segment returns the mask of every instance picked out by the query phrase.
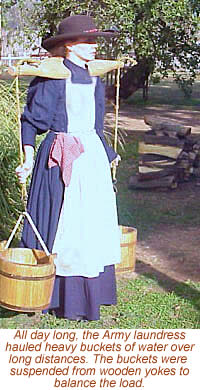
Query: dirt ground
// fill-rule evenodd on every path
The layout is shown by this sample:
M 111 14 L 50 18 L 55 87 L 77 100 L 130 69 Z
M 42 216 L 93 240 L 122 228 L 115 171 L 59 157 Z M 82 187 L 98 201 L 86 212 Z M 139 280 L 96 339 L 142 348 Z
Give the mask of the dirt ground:
M 184 280 L 200 281 L 200 245 L 199 228 L 191 228 L 183 229 L 163 226 L 159 226 L 159 230 L 151 234 L 146 240 L 137 242 L 136 253 L 136 258 L 140 260 L 136 264 L 135 273 L 151 272 L 155 273 L 163 279 L 167 278 L 176 281 L 186 281 Z
M 133 277 L 141 273 L 146 272 L 156 274 L 159 278 L 167 280 L 172 283 L 179 281 L 184 281 L 189 280 L 196 281 L 200 281 L 200 234 L 199 227 L 189 227 L 185 228 L 182 226 L 176 227 L 163 225 L 165 226 L 159 226 L 143 241 L 138 240 L 136 250 L 136 267 L 134 273 L 126 274 L 126 277 Z M 156 116 L 160 116 L 167 120 L 171 119 L 177 121 L 182 124 L 192 127 L 192 134 L 196 134 L 200 133 L 200 111 L 196 110 L 178 109 L 173 109 L 167 106 L 161 108 L 156 107 L 136 108 L 131 105 L 122 104 L 119 117 L 119 128 L 122 128 L 130 134 L 141 136 L 150 128 L 144 122 L 143 118 L 145 114 Z M 182 187 L 183 197 L 190 196 L 200 198 L 200 187 L 196 186 L 196 183 L 185 183 Z M 114 115 L 112 107 L 108 107 L 106 118 L 107 124 L 111 124 L 114 120 Z M 174 190 L 173 197 L 178 199 L 180 196 L 180 191 Z

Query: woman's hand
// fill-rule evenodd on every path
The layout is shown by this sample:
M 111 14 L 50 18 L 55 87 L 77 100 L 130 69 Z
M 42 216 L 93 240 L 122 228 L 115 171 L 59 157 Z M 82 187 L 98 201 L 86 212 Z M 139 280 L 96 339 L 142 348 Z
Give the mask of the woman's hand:
M 118 166 L 120 161 L 121 161 L 121 156 L 118 154 L 116 158 L 111 162 L 111 165 L 110 163 L 111 168 L 116 167 Z
M 33 166 L 33 162 L 32 164 L 30 163 L 25 162 L 21 167 L 21 165 L 16 168 L 16 173 L 18 177 L 20 183 L 23 184 L 26 182 L 27 177 L 31 174 Z
M 23 184 L 25 183 L 28 176 L 32 173 L 33 165 L 34 149 L 33 147 L 29 145 L 25 145 L 24 148 L 25 161 L 24 162 L 22 166 L 21 165 L 16 168 L 16 174 L 21 184 Z

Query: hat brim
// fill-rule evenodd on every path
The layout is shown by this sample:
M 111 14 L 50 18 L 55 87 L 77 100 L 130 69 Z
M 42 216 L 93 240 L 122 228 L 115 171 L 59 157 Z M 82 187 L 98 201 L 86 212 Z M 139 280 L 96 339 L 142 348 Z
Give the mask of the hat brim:
M 118 34 L 118 32 L 109 31 L 105 31 L 101 32 L 102 31 L 99 31 L 95 32 L 82 32 L 70 34 L 71 33 L 56 35 L 56 36 L 45 39 L 42 43 L 42 47 L 48 51 L 58 45 L 59 45 L 63 44 L 69 40 L 73 40 L 75 37 L 75 39 L 79 37 L 84 38 L 84 37 L 89 38 L 87 37 L 93 38 L 102 37 L 106 39 L 113 38 L 111 37 L 116 37 Z

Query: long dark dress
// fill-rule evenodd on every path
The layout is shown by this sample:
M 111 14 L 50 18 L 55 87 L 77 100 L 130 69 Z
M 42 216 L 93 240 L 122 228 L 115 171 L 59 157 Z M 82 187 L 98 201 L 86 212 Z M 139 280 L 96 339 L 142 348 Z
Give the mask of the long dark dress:
M 49 170 L 48 166 L 49 152 L 57 132 L 68 132 L 68 118 L 66 110 L 66 93 L 65 88 L 66 84 L 65 80 L 55 80 L 36 78 L 32 83 L 29 90 L 27 105 L 22 116 L 22 136 L 24 145 L 27 144 L 34 145 L 36 135 L 51 129 L 42 143 L 38 151 L 33 172 L 29 195 L 27 209 L 36 225 L 50 252 L 52 250 L 62 206 L 64 194 L 64 186 L 60 169 L 57 165 Z M 100 304 L 116 304 L 116 289 L 114 265 L 109 265 L 96 277 L 72 276 L 56 276 L 53 294 L 49 309 L 54 310 L 57 316 L 72 319 L 80 317 L 90 320 L 99 320 Z M 101 140 L 108 156 L 109 161 L 116 157 L 114 151 L 106 144 L 102 129 L 103 116 L 104 112 L 104 100 L 102 84 L 98 77 L 95 92 L 95 129 Z M 65 65 L 71 70 L 72 76 L 72 83 L 91 83 L 91 79 L 86 70 L 81 68 L 65 59 Z M 22 237 L 21 245 L 25 247 L 36 248 L 40 249 L 40 245 L 28 223 L 25 221 Z M 101 236 L 99 240 L 101 243 Z

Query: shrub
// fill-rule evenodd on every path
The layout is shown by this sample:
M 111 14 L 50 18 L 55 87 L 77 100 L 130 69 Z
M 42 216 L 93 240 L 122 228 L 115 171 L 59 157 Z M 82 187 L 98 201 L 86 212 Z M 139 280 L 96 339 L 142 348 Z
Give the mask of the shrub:
M 7 238 L 10 231 L 13 226 L 13 222 L 17 219 L 19 213 L 23 208 L 21 198 L 21 190 L 15 173 L 15 169 L 19 163 L 19 144 L 17 116 L 15 86 L 15 82 L 10 83 L 9 81 L 0 81 L 0 233 L 1 239 Z M 21 90 L 20 98 L 23 102 L 25 93 Z

